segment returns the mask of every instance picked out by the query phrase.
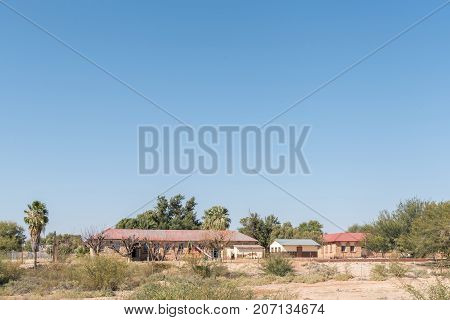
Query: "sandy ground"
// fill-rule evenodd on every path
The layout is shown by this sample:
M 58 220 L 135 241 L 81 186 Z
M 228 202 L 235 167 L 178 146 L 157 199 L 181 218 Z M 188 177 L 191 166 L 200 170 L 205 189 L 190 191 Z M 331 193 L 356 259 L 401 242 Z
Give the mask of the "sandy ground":
M 385 299 L 394 300 L 411 299 L 411 296 L 402 288 L 402 284 L 397 280 L 391 279 L 384 281 L 368 281 L 353 279 L 348 281 L 330 281 L 313 284 L 292 283 L 286 284 L 274 284 L 252 287 L 258 295 L 267 295 L 276 293 L 281 297 L 287 297 L 291 299 L 346 300 L 374 300 Z M 406 283 L 411 283 L 416 286 L 423 286 L 423 281 L 408 281 L 402 280 Z
M 435 282 L 434 276 L 414 279 L 409 277 L 401 278 L 390 278 L 384 281 L 374 281 L 370 280 L 370 271 L 375 264 L 389 264 L 378 262 L 332 262 L 324 264 L 332 266 L 336 266 L 339 272 L 349 272 L 355 277 L 347 281 L 338 281 L 332 280 L 313 284 L 295 283 L 258 285 L 256 284 L 251 287 L 258 296 L 271 295 L 275 294 L 280 296 L 281 299 L 285 298 L 290 299 L 334 299 L 367 300 L 387 299 L 392 300 L 411 299 L 412 297 L 405 291 L 404 286 L 410 284 L 417 288 L 423 288 L 430 284 Z M 230 270 L 247 274 L 250 276 L 260 274 L 259 266 L 257 261 L 250 262 L 235 262 L 227 263 Z M 420 263 L 401 263 L 411 270 L 425 270 L 429 273 L 431 269 Z M 306 265 L 309 261 L 303 261 L 295 260 L 293 263 L 295 271 L 299 273 L 306 272 Z

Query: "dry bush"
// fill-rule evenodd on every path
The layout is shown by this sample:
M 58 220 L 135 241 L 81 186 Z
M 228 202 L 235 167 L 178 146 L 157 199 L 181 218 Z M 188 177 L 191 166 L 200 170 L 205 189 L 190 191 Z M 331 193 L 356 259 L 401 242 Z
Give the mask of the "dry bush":
M 229 274 L 228 268 L 224 265 L 220 263 L 213 261 L 209 261 L 205 259 L 196 257 L 191 255 L 184 258 L 186 265 L 189 271 L 192 271 L 203 278 L 206 278 L 226 276 Z
M 411 272 L 413 278 L 428 278 L 430 276 L 427 270 L 421 269 L 413 269 Z
M 405 289 L 414 299 L 421 300 L 450 300 L 450 287 L 446 285 L 440 280 L 436 278 L 436 283 L 429 285 L 426 289 L 422 290 L 416 288 L 411 285 L 405 285 Z
M 20 276 L 22 274 L 21 269 L 20 269 L 18 264 L 6 261 L 1 261 L 0 259 L 0 285 L 3 285 L 13 280 L 17 280 Z
M 251 290 L 240 289 L 223 280 L 221 281 L 214 279 L 205 279 L 198 276 L 189 278 L 182 276 L 166 277 L 163 281 L 153 281 L 142 286 L 131 298 L 141 300 L 241 300 L 252 299 L 253 296 Z
M 91 290 L 116 290 L 126 281 L 128 274 L 127 264 L 122 260 L 113 257 L 105 256 L 98 256 L 85 259 L 81 262 L 75 275 L 75 279 L 79 282 L 82 287 Z
M 389 274 L 395 277 L 400 278 L 405 277 L 408 271 L 408 268 L 404 266 L 399 263 L 393 262 L 394 263 L 390 263 L 388 269 Z
M 261 269 L 265 274 L 270 275 L 274 275 L 282 277 L 292 273 L 293 271 L 292 263 L 290 259 L 281 255 L 271 255 L 267 258 L 261 262 Z
M 8 283 L 5 287 L 3 293 L 5 295 L 31 295 L 37 298 L 43 296 L 50 294 L 52 291 L 60 289 L 63 290 L 68 290 L 78 288 L 78 282 L 74 280 L 74 274 L 75 270 L 72 265 L 62 264 L 50 264 L 48 265 L 41 265 L 34 269 L 30 269 L 22 270 L 20 279 Z
M 378 281 L 382 281 L 387 280 L 389 275 L 389 271 L 387 267 L 386 269 L 386 266 L 381 264 L 378 264 L 373 266 L 370 272 L 370 279 L 373 280 Z
M 337 267 L 335 266 L 329 266 L 325 264 L 313 263 L 306 265 L 306 269 L 307 269 L 309 274 L 318 274 L 327 279 L 331 279 L 338 274 Z
M 338 273 L 338 274 L 334 276 L 334 280 L 341 281 L 347 281 L 353 278 L 353 275 L 349 273 Z
M 154 275 L 160 273 L 169 272 L 174 268 L 171 264 L 159 262 L 151 261 L 153 262 L 133 263 L 127 264 L 128 269 L 126 281 L 121 285 L 121 289 L 125 289 L 130 290 L 134 289 L 140 286 L 144 282 L 145 282 Z

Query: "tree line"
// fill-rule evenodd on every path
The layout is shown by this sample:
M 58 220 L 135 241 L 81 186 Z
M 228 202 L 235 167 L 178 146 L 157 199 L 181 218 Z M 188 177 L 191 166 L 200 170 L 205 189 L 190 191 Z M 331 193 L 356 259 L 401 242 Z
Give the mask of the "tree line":
M 116 228 L 131 229 L 150 229 L 173 230 L 194 230 L 198 229 L 215 230 L 225 230 L 229 228 L 231 221 L 228 211 L 225 207 L 217 205 L 205 210 L 202 220 L 197 219 L 195 208 L 197 204 L 194 197 L 190 198 L 184 203 L 185 196 L 178 194 L 169 199 L 164 196 L 158 197 L 155 207 L 136 216 L 136 218 L 126 218 L 122 219 L 116 224 Z M 263 246 L 267 248 L 276 238 L 306 238 L 313 239 L 320 242 L 323 234 L 322 230 L 323 226 L 318 221 L 314 220 L 302 223 L 295 228 L 290 222 L 281 223 L 277 217 L 273 214 L 263 217 L 256 213 L 249 213 L 248 217 L 245 217 L 240 220 L 241 226 L 239 231 L 256 239 Z
M 368 250 L 384 254 L 388 252 L 397 252 L 405 256 L 422 257 L 438 254 L 446 258 L 450 258 L 450 201 L 426 201 L 414 198 L 399 203 L 396 209 L 392 211 L 383 210 L 373 222 L 365 224 L 354 224 L 348 228 L 347 232 L 363 232 L 367 234 L 364 245 Z M 198 229 L 215 230 L 225 230 L 229 228 L 231 221 L 228 210 L 224 207 L 218 205 L 205 210 L 201 220 L 197 218 L 195 197 L 186 200 L 183 195 L 178 194 L 168 199 L 164 196 L 158 197 L 155 207 L 138 215 L 134 218 L 123 218 L 116 224 L 116 228 L 163 229 L 194 230 Z M 49 233 L 44 239 L 40 238 L 49 220 L 48 211 L 46 205 L 39 201 L 33 201 L 24 211 L 24 221 L 28 227 L 29 238 L 26 242 L 25 229 L 15 222 L 0 221 L 0 252 L 18 251 L 23 249 L 36 253 L 39 249 L 40 244 L 46 244 L 53 255 L 56 244 L 62 254 L 67 254 L 84 251 L 85 241 L 78 235 Z M 323 227 L 320 222 L 313 220 L 301 223 L 297 226 L 293 226 L 290 222 L 280 222 L 279 218 L 273 214 L 263 216 L 251 211 L 247 216 L 241 219 L 239 231 L 256 239 L 260 244 L 266 248 L 277 238 L 291 239 L 296 238 L 307 238 L 322 243 Z
M 450 256 L 450 201 L 434 202 L 436 201 L 425 201 L 414 198 L 399 203 L 396 209 L 392 211 L 382 210 L 376 220 L 371 223 L 360 225 L 356 224 L 349 227 L 348 232 L 363 232 L 369 234 L 366 238 L 365 244 L 368 250 L 384 254 L 388 252 L 397 252 L 405 256 L 418 257 L 422 257 L 439 254 L 447 258 Z

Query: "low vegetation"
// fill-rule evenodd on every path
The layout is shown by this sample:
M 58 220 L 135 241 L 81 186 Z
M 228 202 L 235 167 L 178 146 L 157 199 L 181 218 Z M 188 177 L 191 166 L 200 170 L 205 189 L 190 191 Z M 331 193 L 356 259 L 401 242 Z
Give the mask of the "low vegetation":
M 132 297 L 133 299 L 146 300 L 232 300 L 238 300 L 253 299 L 252 291 L 248 289 L 240 289 L 224 280 L 212 279 L 206 279 L 199 276 L 189 277 L 174 276 L 172 277 L 165 277 L 159 281 L 153 281 L 142 286 Z
M 283 277 L 293 272 L 292 264 L 290 259 L 284 256 L 280 255 L 271 255 L 267 258 L 261 262 L 261 269 L 265 274 L 278 276 Z
M 370 279 L 372 280 L 379 281 L 383 281 L 388 279 L 389 275 L 389 271 L 387 267 L 385 265 L 381 264 L 378 264 L 373 266 L 370 272 Z
M 215 261 L 212 261 L 194 256 L 187 256 L 185 259 L 187 269 L 193 272 L 197 275 L 203 278 L 215 278 L 221 276 L 225 276 L 228 272 L 227 268 L 222 264 Z
M 405 277 L 408 271 L 408 268 L 398 263 L 394 262 L 389 264 L 388 271 L 391 276 L 399 278 Z
M 75 272 L 75 280 L 79 282 L 82 287 L 92 290 L 110 290 L 115 291 L 124 283 L 128 275 L 127 264 L 123 261 L 115 258 L 104 256 L 96 256 L 98 257 L 83 259 Z
M 427 288 L 423 289 L 418 289 L 411 285 L 405 285 L 405 289 L 414 299 L 421 300 L 450 300 L 450 287 L 444 284 L 441 280 L 437 279 L 435 284 L 430 284 Z
M 8 283 L 9 281 L 16 280 L 18 279 L 21 273 L 21 269 L 20 269 L 18 264 L 0 260 L 0 285 L 2 285 Z

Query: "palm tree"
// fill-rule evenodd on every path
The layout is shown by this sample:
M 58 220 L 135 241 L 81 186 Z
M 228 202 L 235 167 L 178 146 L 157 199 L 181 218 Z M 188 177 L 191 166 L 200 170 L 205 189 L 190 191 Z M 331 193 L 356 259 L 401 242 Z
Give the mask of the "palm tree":
M 28 227 L 30 235 L 32 248 L 34 255 L 34 268 L 38 267 L 37 266 L 37 253 L 39 246 L 41 238 L 41 233 L 44 229 L 49 220 L 48 217 L 48 211 L 45 204 L 39 201 L 34 201 L 28 205 L 28 209 L 24 211 L 25 215 L 24 220 Z
M 208 230 L 225 230 L 229 228 L 231 221 L 228 213 L 228 209 L 221 206 L 214 206 L 204 212 L 202 228 Z

